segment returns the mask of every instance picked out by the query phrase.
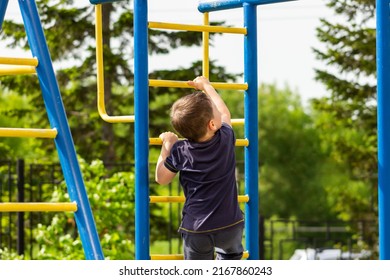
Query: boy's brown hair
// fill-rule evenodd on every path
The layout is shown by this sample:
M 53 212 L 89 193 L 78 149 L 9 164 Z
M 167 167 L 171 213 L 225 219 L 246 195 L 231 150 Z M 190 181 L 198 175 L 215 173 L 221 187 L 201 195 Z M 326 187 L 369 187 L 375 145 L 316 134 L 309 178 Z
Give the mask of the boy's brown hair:
M 204 136 L 207 132 L 207 126 L 210 120 L 214 117 L 213 114 L 212 100 L 206 94 L 201 91 L 197 91 L 185 96 L 176 101 L 172 106 L 171 111 L 171 122 L 176 131 L 183 137 L 184 137 L 191 141 L 197 141 Z

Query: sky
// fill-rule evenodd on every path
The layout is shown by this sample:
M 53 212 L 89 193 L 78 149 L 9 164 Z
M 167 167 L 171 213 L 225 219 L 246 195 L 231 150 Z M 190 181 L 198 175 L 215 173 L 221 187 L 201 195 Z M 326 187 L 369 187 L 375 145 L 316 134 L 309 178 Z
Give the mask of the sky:
M 287 85 L 301 96 L 304 104 L 311 98 L 320 97 L 327 94 L 323 85 L 314 80 L 314 69 L 323 67 L 322 61 L 316 61 L 312 48 L 321 48 L 321 44 L 316 37 L 315 29 L 320 26 L 320 18 L 330 19 L 333 15 L 333 11 L 325 6 L 325 0 L 300 0 L 257 6 L 257 12 L 258 20 L 257 24 L 258 32 L 258 83 L 276 83 L 281 89 Z M 148 0 L 148 21 L 156 21 L 189 24 L 202 24 L 204 16 L 196 9 L 200 0 Z M 210 49 L 210 60 L 216 60 L 219 65 L 225 66 L 228 72 L 237 73 L 242 73 L 244 69 L 244 52 L 242 35 L 226 34 L 217 37 Z M 176 50 L 167 55 L 151 56 L 149 60 L 149 70 L 160 69 L 172 69 L 189 66 L 192 61 L 202 58 L 202 48 L 187 48 L 183 47 Z M 238 8 L 210 13 L 210 21 L 225 21 L 228 26 L 243 27 L 243 8 Z M 10 0 L 5 19 L 20 18 L 20 13 L 17 1 Z M 13 51 L 6 50 L 0 42 L 0 56 L 20 56 L 17 50 Z M 79 0 L 80 3 L 88 4 L 89 0 Z M 30 57 L 24 53 L 22 57 Z
M 304 103 L 311 98 L 323 96 L 327 94 L 323 85 L 314 80 L 314 68 L 322 67 L 322 62 L 316 60 L 312 48 L 322 46 L 316 37 L 316 28 L 320 26 L 320 18 L 329 18 L 333 16 L 333 11 L 325 6 L 325 0 L 299 0 L 288 2 L 258 6 L 257 10 L 258 22 L 258 83 L 275 83 L 283 89 L 286 84 L 292 89 L 299 93 Z M 199 0 L 170 0 L 166 1 L 156 0 L 149 0 L 149 21 L 155 21 L 174 22 L 186 24 L 202 24 L 203 18 L 202 14 L 197 11 Z M 218 37 L 210 51 L 210 59 L 215 59 L 220 64 L 226 67 L 229 72 L 238 73 L 243 72 L 244 62 L 243 40 L 241 35 L 227 34 Z M 202 49 L 189 51 L 183 48 L 176 51 L 167 56 L 150 57 L 150 68 L 158 64 L 164 67 L 171 64 L 173 68 L 185 64 L 187 59 L 195 55 L 201 59 L 202 55 Z M 210 13 L 210 21 L 226 20 L 226 24 L 238 27 L 243 27 L 243 8 L 227 10 Z

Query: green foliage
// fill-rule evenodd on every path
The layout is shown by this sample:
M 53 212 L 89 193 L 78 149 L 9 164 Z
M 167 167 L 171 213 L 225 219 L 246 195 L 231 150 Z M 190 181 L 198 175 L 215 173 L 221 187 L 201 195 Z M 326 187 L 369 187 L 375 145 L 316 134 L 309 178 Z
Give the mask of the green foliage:
M 13 91 L 3 90 L 0 95 L 0 104 L 2 104 L 0 111 L 0 127 L 13 128 L 38 128 L 34 126 L 36 118 L 34 115 L 30 118 L 24 118 L 24 114 L 32 109 L 29 103 L 31 98 L 25 95 L 18 94 Z M 7 159 L 23 158 L 29 160 L 34 161 L 38 158 L 43 159 L 52 159 L 48 156 L 45 156 L 40 146 L 43 141 L 47 142 L 47 140 L 14 138 L 0 138 L 0 157 L 2 160 Z M 49 126 L 42 126 L 40 128 L 46 128 Z M 54 143 L 51 145 L 46 145 L 50 147 L 54 145 Z
M 330 96 L 321 99 L 313 100 L 313 105 L 317 112 L 315 116 L 317 128 L 323 144 L 339 167 L 337 173 L 343 172 L 347 177 L 330 180 L 327 189 L 333 196 L 332 200 L 336 203 L 336 210 L 343 219 L 355 219 L 364 217 L 370 219 L 375 219 L 377 195 L 374 187 L 377 183 L 377 165 L 376 88 L 376 60 L 375 53 L 376 31 L 374 27 L 375 0 L 328 0 L 328 6 L 333 9 L 339 17 L 333 23 L 322 18 L 321 25 L 317 30 L 317 36 L 324 46 L 323 48 L 314 50 L 318 59 L 322 60 L 327 66 L 323 69 L 316 69 L 316 79 L 325 85 L 329 92 Z
M 304 110 L 298 95 L 287 88 L 279 90 L 273 85 L 261 87 L 259 91 L 259 126 L 260 192 L 260 207 L 262 215 L 269 217 L 275 215 L 281 217 L 295 217 L 299 219 L 323 219 L 330 218 L 333 214 L 327 202 L 327 194 L 322 183 L 324 163 L 328 156 L 321 147 L 320 137 L 314 126 L 312 117 Z
M 375 0 L 328 0 L 329 7 L 346 20 L 338 23 L 322 20 L 316 34 L 325 47 L 314 51 L 317 57 L 328 65 L 325 69 L 316 69 L 316 78 L 325 85 L 329 92 L 329 97 L 313 100 L 313 110 L 305 111 L 296 93 L 287 88 L 279 89 L 274 85 L 263 85 L 259 92 L 259 109 L 260 209 L 263 216 L 294 217 L 301 219 L 372 219 L 376 211 L 377 160 L 376 155 L 376 106 L 375 65 L 375 30 L 372 26 Z M 82 170 L 105 256 L 110 259 L 132 259 L 134 223 L 134 179 L 132 173 L 117 173 L 108 178 L 101 161 L 91 161 L 98 158 L 108 163 L 113 160 L 131 162 L 133 153 L 133 124 L 106 124 L 99 117 L 96 106 L 96 79 L 93 5 L 75 6 L 74 1 L 58 0 L 37 1 L 53 62 L 58 66 L 57 77 L 77 151 L 90 165 L 82 161 Z M 131 43 L 133 38 L 133 15 L 128 1 L 104 5 L 103 14 L 106 108 L 109 115 L 128 115 L 134 112 L 133 80 Z M 0 84 L 1 95 L 0 126 L 29 127 L 47 127 L 48 123 L 38 81 L 35 76 L 24 76 L 3 77 Z M 72 214 L 56 214 L 48 225 L 41 225 L 33 231 L 40 246 L 36 248 L 40 259 L 85 259 Z M 157 137 L 161 132 L 172 129 L 169 120 L 169 108 L 174 101 L 189 91 L 173 88 L 150 88 L 150 136 Z M 0 139 L 0 158 L 22 157 L 37 160 L 48 160 L 56 157 L 54 144 L 31 139 Z M 180 46 L 199 46 L 201 41 L 200 33 L 149 30 L 149 55 L 165 54 Z M 202 74 L 201 62 L 197 61 L 188 66 L 175 70 L 156 70 L 148 76 L 152 79 L 187 80 Z M 151 239 L 157 243 L 166 238 L 163 228 L 174 227 L 166 222 L 168 207 L 152 205 L 151 210 Z M 6 20 L 0 37 L 11 47 L 29 49 L 23 26 Z M 242 118 L 244 114 L 243 95 L 230 91 L 220 91 L 234 118 Z M 212 61 L 210 65 L 210 80 L 235 82 L 240 75 L 232 75 Z M 51 195 L 51 201 L 69 201 L 63 184 L 53 192 L 46 189 L 44 196 Z M 17 258 L 11 251 L 1 251 L 0 255 L 6 258 Z M 244 137 L 243 127 L 234 127 L 238 139 Z M 244 148 L 237 148 L 237 161 L 243 161 Z M 150 160 L 154 162 L 159 153 L 151 148 Z
M 45 0 L 36 2 L 52 60 L 57 71 L 57 78 L 77 152 L 88 161 L 99 158 L 108 164 L 115 161 L 130 162 L 133 158 L 133 124 L 115 124 L 105 123 L 97 113 L 97 104 L 95 42 L 95 25 L 94 6 L 89 3 L 77 3 L 67 0 Z M 115 3 L 107 3 L 102 6 L 103 47 L 104 57 L 104 84 L 106 111 L 111 116 L 134 114 L 133 101 L 133 21 L 132 1 L 120 1 Z M 40 127 L 48 122 L 39 85 L 36 76 L 12 76 L 2 79 L 1 88 L 12 90 L 30 97 L 31 108 L 23 113 L 23 118 L 34 120 L 33 127 Z M 202 36 L 200 32 L 166 31 L 150 29 L 149 33 L 149 54 L 167 54 L 174 48 L 201 46 Z M 6 42 L 8 47 L 28 50 L 29 48 L 23 24 L 5 20 L 0 38 Z M 150 78 L 181 80 L 188 80 L 200 74 L 199 64 L 173 70 L 163 70 L 150 73 Z M 170 124 L 166 122 L 166 106 L 156 107 L 152 103 L 151 118 L 156 119 L 158 128 L 152 123 L 151 134 L 163 132 L 162 128 Z M 151 89 L 151 103 L 161 92 L 165 103 L 170 105 L 182 93 L 178 89 Z M 226 78 L 225 69 L 211 65 L 211 74 L 221 79 Z M 41 144 L 47 154 L 56 154 L 54 147 Z M 212 40 L 215 34 L 210 34 Z
M 84 177 L 86 187 L 103 251 L 105 259 L 121 260 L 133 258 L 134 216 L 134 176 L 132 172 L 119 172 L 108 178 L 106 176 L 107 171 L 100 160 L 94 161 L 89 165 L 81 159 L 81 166 Z M 63 213 L 56 214 L 49 225 L 41 225 L 33 231 L 39 248 L 37 256 L 38 259 L 51 259 L 70 260 L 85 259 L 85 257 L 80 239 L 75 228 L 74 213 Z M 67 193 L 63 192 L 63 185 L 53 191 L 51 202 L 69 202 L 69 197 Z
M 0 248 L 0 259 L 5 260 L 23 260 L 23 255 L 19 255 L 15 252 L 11 251 L 7 248 Z

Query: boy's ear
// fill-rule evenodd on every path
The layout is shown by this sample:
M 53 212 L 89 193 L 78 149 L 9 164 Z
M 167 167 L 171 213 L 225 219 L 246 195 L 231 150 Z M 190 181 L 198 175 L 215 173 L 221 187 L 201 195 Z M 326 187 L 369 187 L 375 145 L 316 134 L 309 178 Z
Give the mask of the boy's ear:
M 210 120 L 208 124 L 208 128 L 213 131 L 217 130 L 216 129 L 216 126 L 213 119 L 211 120 Z

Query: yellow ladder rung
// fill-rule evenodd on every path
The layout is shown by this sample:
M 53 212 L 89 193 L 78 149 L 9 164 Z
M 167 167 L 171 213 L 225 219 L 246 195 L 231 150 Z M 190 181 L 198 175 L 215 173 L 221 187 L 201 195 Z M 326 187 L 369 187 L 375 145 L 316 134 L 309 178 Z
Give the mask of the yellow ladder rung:
M 149 22 L 148 25 L 149 28 L 160 29 L 180 30 L 185 31 L 189 31 L 219 33 L 241 34 L 245 35 L 247 34 L 247 30 L 246 28 L 236 27 L 214 26 L 208 25 L 199 25 L 179 24 L 175 23 L 157 22 Z
M 56 138 L 57 134 L 57 129 L 39 129 L 19 128 L 0 128 L 0 137 L 16 137 L 37 138 L 52 138 L 52 139 Z
M 36 74 L 36 71 L 35 67 L 31 66 L 12 66 L 14 67 L 0 68 L 0 76 L 11 75 L 15 75 L 32 74 Z
M 150 203 L 184 203 L 185 201 L 185 197 L 183 196 L 150 196 Z M 249 196 L 247 195 L 239 195 L 238 198 L 238 202 L 243 203 L 247 203 L 249 200 Z
M 194 88 L 190 86 L 186 83 L 188 82 L 184 81 L 164 80 L 149 79 L 149 86 L 152 87 L 165 87 L 186 88 Z M 235 83 L 229 83 L 211 82 L 211 85 L 216 89 L 220 89 L 241 90 L 246 90 L 248 89 L 248 85 L 244 83 L 245 84 Z
M 151 256 L 151 260 L 184 260 L 184 255 L 182 254 L 172 254 L 168 255 L 160 254 L 154 254 L 152 255 Z
M 183 196 L 150 196 L 150 203 L 184 203 L 185 201 L 185 197 Z
M 215 89 L 219 89 L 234 90 L 247 90 L 248 88 L 248 84 L 244 83 L 245 84 L 237 83 L 228 83 L 215 82 L 211 83 Z
M 236 139 L 236 146 L 241 146 L 239 147 L 246 146 L 244 147 L 249 146 L 249 140 L 245 139 Z M 162 145 L 162 140 L 159 138 L 149 138 L 149 144 L 152 145 Z M 182 140 L 181 138 L 180 140 Z
M 160 254 L 152 254 L 151 256 L 151 260 L 184 260 L 184 255 L 182 254 L 172 254 L 168 255 Z M 249 257 L 249 253 L 250 252 L 246 251 L 243 254 L 242 259 L 246 259 Z
M 36 58 L 24 58 L 6 57 L 0 57 L 0 64 L 13 65 L 19 65 L 30 66 L 34 66 L 34 67 L 38 66 L 38 59 Z
M 55 212 L 59 211 L 70 212 L 76 212 L 77 210 L 77 204 L 75 203 L 29 203 L 25 202 L 27 203 L 0 203 L 0 212 Z
M 231 119 L 231 123 L 233 126 L 238 125 L 244 125 L 245 123 L 245 119 Z

